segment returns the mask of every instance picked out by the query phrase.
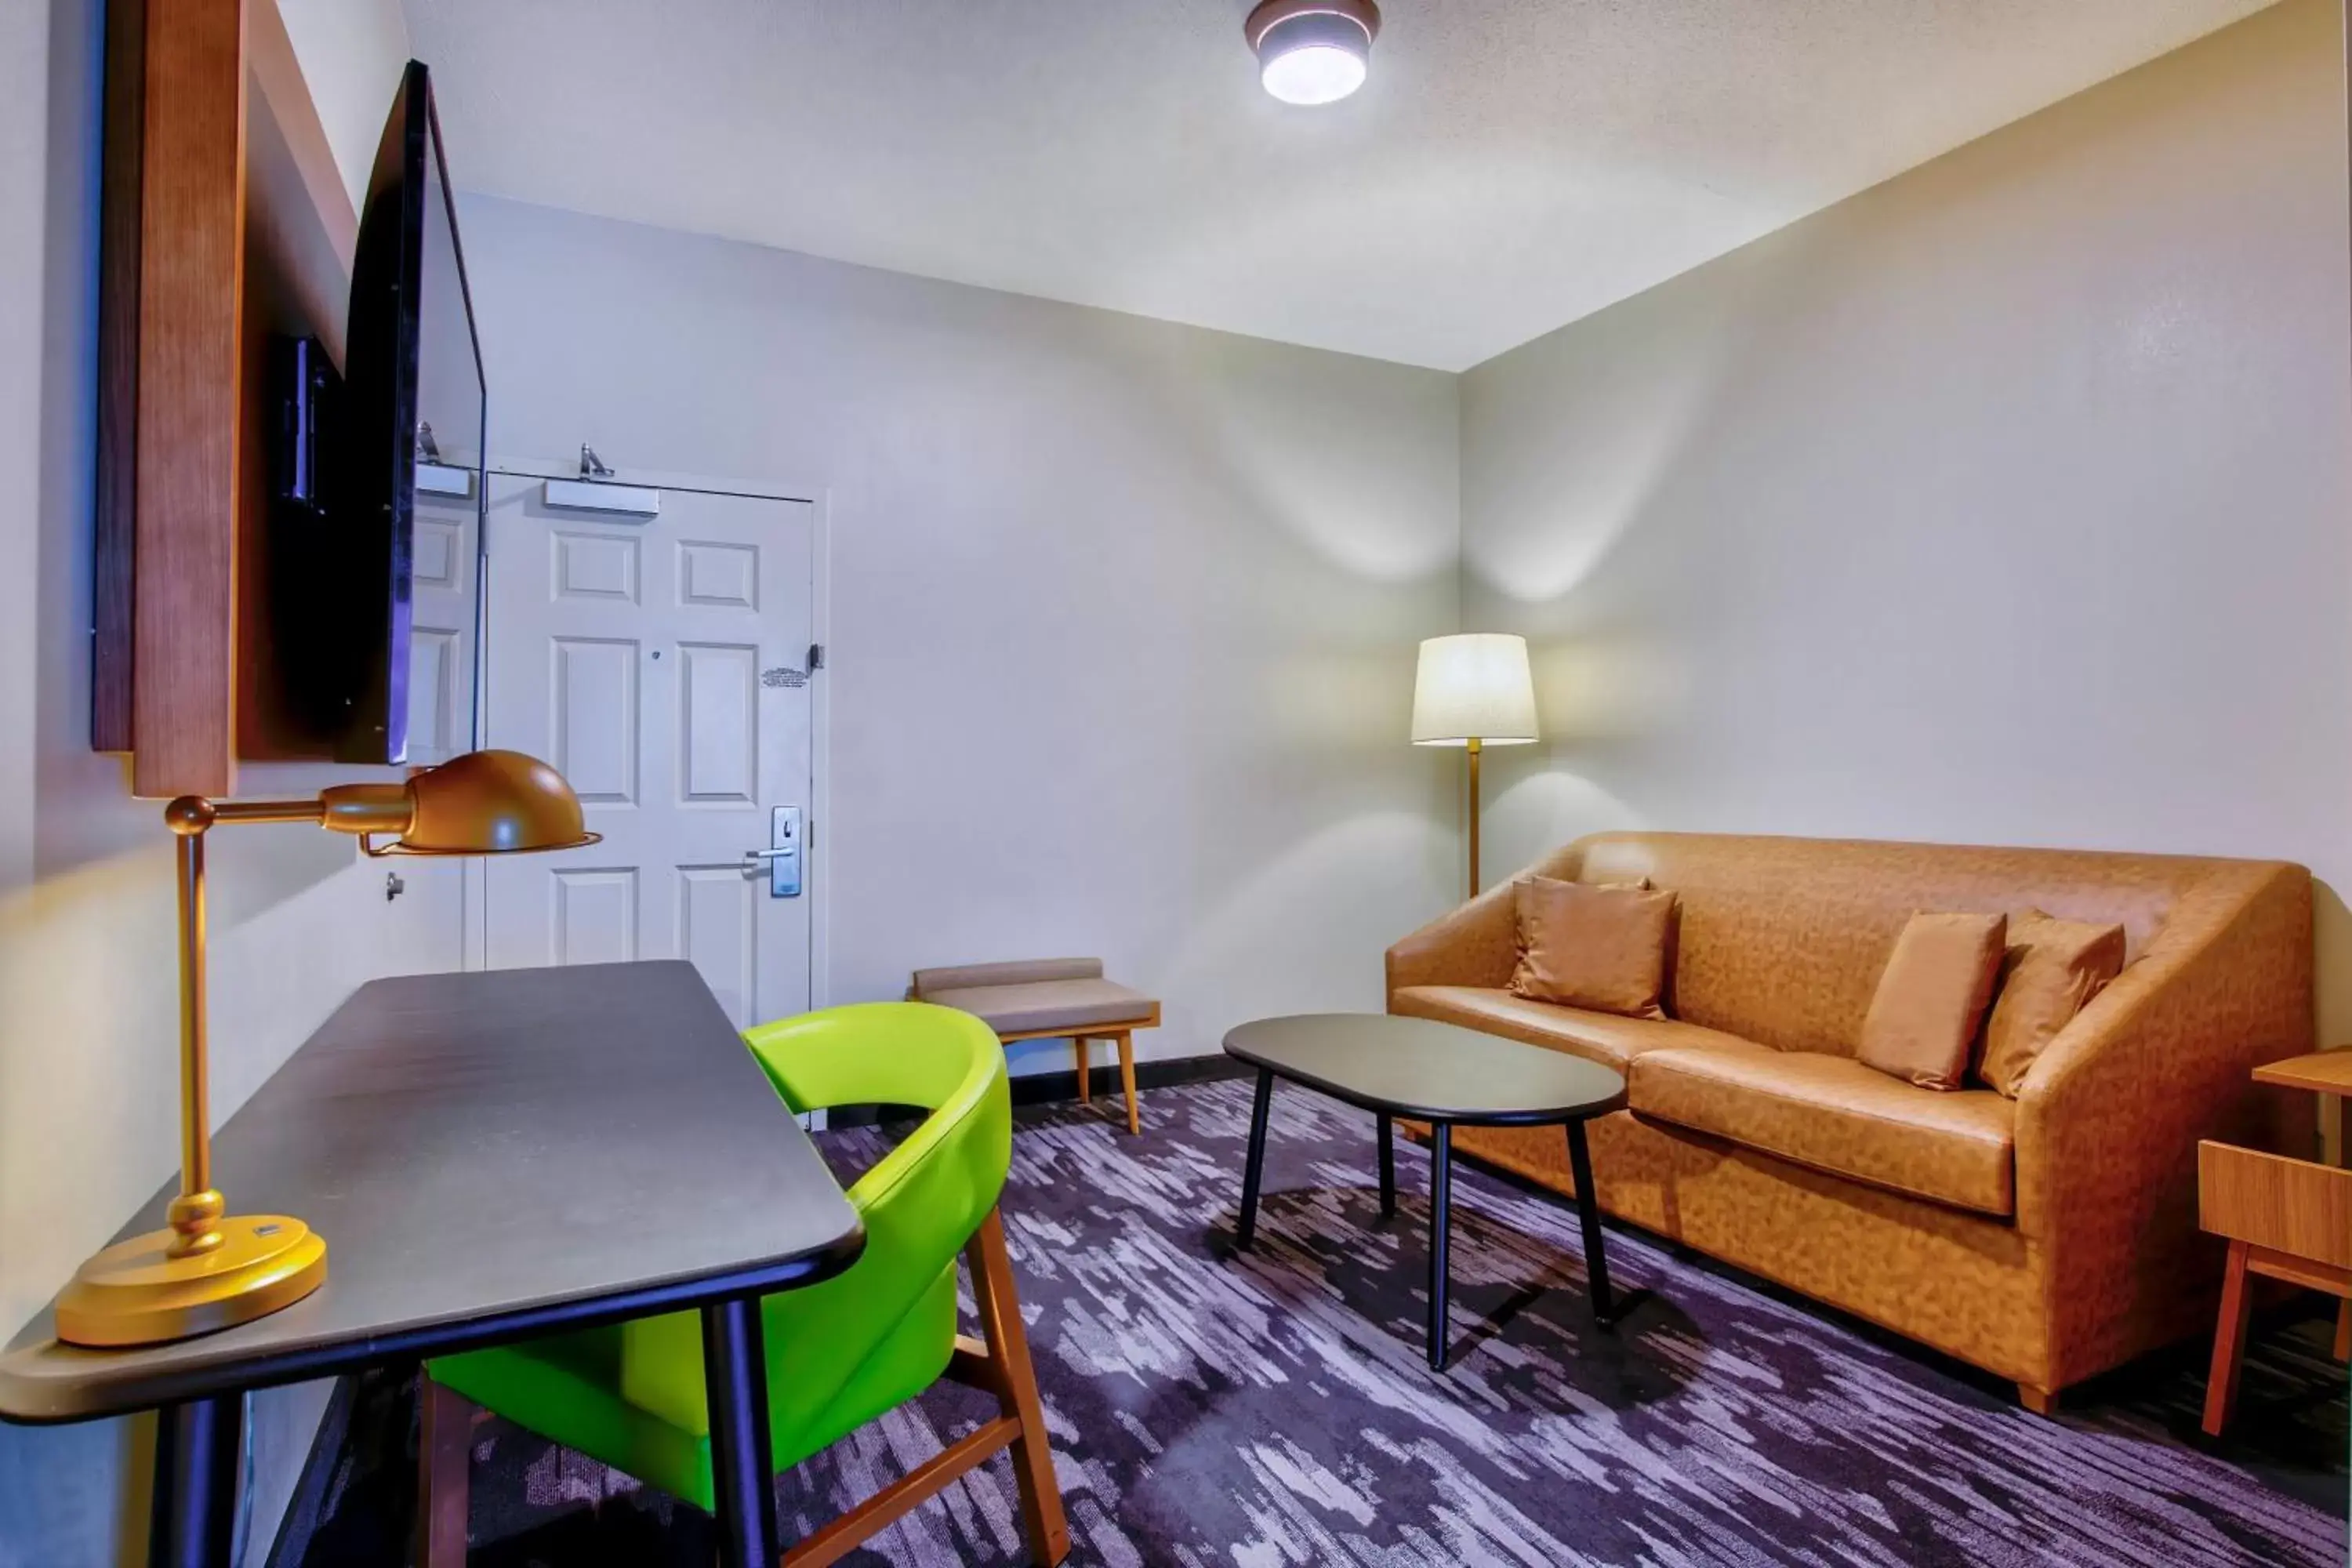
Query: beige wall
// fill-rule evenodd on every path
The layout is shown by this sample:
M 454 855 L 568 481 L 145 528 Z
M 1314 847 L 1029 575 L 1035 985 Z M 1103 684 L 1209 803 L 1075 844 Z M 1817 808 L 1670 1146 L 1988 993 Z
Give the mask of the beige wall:
M 1444 906 L 1456 862 L 1446 761 L 1405 744 L 1415 639 L 1453 627 L 1459 605 L 1455 377 L 483 197 L 461 215 L 488 365 L 493 451 L 557 460 L 587 439 L 614 465 L 801 486 L 827 492 L 831 538 L 832 820 L 816 824 L 832 960 L 820 989 L 835 1002 L 898 996 L 917 966 L 1071 952 L 1101 954 L 1116 975 L 1167 998 L 1166 1026 L 1137 1040 L 1144 1055 L 1213 1053 L 1231 1024 L 1269 1012 L 1378 1005 L 1384 944 Z M 1015 1067 L 1067 1068 L 1066 1046 L 1043 1043 L 1017 1051 Z
M 1620 825 L 2278 856 L 2308 863 L 2336 889 L 2352 886 L 2352 477 L 2344 92 L 2336 7 L 2326 0 L 2292 0 L 1469 373 L 1463 383 L 1465 626 L 1526 632 L 1534 646 L 1549 744 L 1489 759 L 1489 876 L 1584 831 Z M 2352 973 L 2341 903 L 2328 900 L 2326 1035 L 2352 1038 Z
M 170 848 L 156 803 L 131 801 L 121 763 L 88 751 L 99 5 L 89 0 L 0 7 L 0 1338 L 9 1337 L 177 1166 L 176 990 Z M 381 868 L 362 864 L 348 841 L 291 828 L 225 830 L 212 852 L 214 1110 L 224 1120 L 357 984 L 381 973 L 457 967 L 460 932 L 452 868 L 404 868 L 411 892 L 387 904 Z M 144 1560 L 135 1531 L 144 1479 L 128 1423 L 43 1431 L 0 1426 L 0 1565 L 52 1568 Z M 323 1384 L 256 1396 L 253 1536 L 266 1551 L 324 1403 Z M 247 791 L 297 790 L 360 773 L 249 769 Z M 220 1174 L 232 1203 L 240 1198 L 233 1169 Z

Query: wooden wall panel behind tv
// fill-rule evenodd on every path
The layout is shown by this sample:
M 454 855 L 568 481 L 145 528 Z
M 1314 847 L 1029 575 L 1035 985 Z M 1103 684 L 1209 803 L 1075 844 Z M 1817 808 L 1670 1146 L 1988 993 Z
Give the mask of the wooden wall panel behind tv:
M 274 0 L 112 0 L 108 19 L 91 739 L 97 750 L 131 752 L 133 793 L 149 796 L 232 792 L 242 740 L 268 754 L 268 735 L 239 719 L 256 702 L 267 660 L 265 582 L 256 574 L 267 487 L 260 348 L 268 331 L 316 334 L 339 352 L 355 219 Z

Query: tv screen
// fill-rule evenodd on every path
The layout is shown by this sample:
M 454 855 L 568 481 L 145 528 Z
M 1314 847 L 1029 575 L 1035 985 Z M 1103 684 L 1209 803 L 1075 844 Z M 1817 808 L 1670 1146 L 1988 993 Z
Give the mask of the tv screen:
M 335 760 L 349 763 L 406 762 L 415 494 L 420 459 L 437 469 L 436 488 L 446 494 L 450 469 L 471 470 L 470 495 L 479 519 L 487 395 L 451 189 L 426 66 L 411 61 L 388 118 L 359 222 L 347 332 L 340 459 L 331 483 L 334 578 L 297 588 L 320 614 L 318 658 L 305 663 L 336 689 L 308 707 L 323 721 Z

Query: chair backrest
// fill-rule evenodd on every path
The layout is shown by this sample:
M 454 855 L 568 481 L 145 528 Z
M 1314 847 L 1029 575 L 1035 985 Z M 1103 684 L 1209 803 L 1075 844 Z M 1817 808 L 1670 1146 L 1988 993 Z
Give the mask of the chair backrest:
M 839 1278 L 763 1300 L 772 1434 L 780 1465 L 832 1439 L 845 1425 L 835 1407 L 847 1385 L 871 1386 L 880 1360 L 928 1362 L 933 1377 L 952 1347 L 953 1317 L 924 1313 L 963 1247 L 996 1203 L 1010 1164 L 1011 1112 L 1003 1047 L 986 1026 L 970 1015 L 922 1003 L 875 1003 L 833 1008 L 754 1027 L 744 1037 L 782 1099 L 796 1112 L 871 1102 L 923 1107 L 931 1114 L 847 1191 L 867 1233 L 862 1256 Z M 689 1315 L 625 1324 L 622 1377 L 625 1397 L 691 1433 L 707 1432 L 698 1373 L 698 1334 Z M 922 1329 L 920 1345 L 907 1342 L 910 1318 Z
M 943 1260 L 950 1260 L 995 1202 L 1010 1164 L 1010 1106 L 1003 1048 L 992 1031 L 967 1013 L 918 1003 L 871 1003 L 838 1007 L 761 1026 L 746 1032 L 747 1043 L 785 1101 L 799 1112 L 860 1104 L 909 1105 L 930 1111 L 925 1121 L 851 1188 L 848 1195 L 867 1223 L 869 1257 L 877 1211 L 895 1209 L 919 1194 L 941 1237 L 951 1236 Z

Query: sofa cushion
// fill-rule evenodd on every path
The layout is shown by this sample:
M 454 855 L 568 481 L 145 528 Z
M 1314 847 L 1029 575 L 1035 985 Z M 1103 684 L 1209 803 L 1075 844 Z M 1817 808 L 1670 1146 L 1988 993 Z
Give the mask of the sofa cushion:
M 1623 1070 L 1633 1058 L 1644 1052 L 1671 1046 L 1701 1050 L 1718 1046 L 1756 1048 L 1738 1037 L 1675 1020 L 1630 1017 L 1530 1000 L 1499 988 L 1460 986 L 1402 987 L 1391 997 L 1391 1013 L 1431 1018 L 1568 1052 Z
M 1987 1089 L 1937 1091 L 1905 1083 L 1853 1058 L 1744 1045 L 1704 1049 L 1672 1048 L 1643 1052 L 1629 1071 L 1629 1104 L 1634 1114 L 1698 1131 L 1827 1173 L 1967 1209 L 2006 1216 L 2014 1211 L 2014 1102 Z
M 1661 1018 L 1668 938 L 1675 896 L 1633 886 L 1601 887 L 1538 877 L 1524 877 L 1513 884 L 1519 958 L 1508 989 L 1524 998 L 1635 1017 Z
M 1857 1056 L 1863 1063 L 1916 1086 L 1937 1090 L 1958 1090 L 1966 1079 L 1975 1040 L 1997 981 L 2004 950 L 2005 917 L 2000 914 L 1916 913 L 1906 922 L 1883 971 L 1863 1027 Z
M 1139 1021 L 1151 1015 L 1152 1000 L 1121 985 L 1099 979 L 1067 979 L 1019 984 L 947 988 L 925 991 L 920 1000 L 972 1013 L 1002 1036 Z
M 2097 992 L 2117 976 L 2124 965 L 2126 935 L 2123 925 L 2060 921 L 2031 909 L 2010 921 L 2000 989 L 1987 1020 L 1980 1079 L 1987 1086 L 2013 1100 L 2020 1094 L 2025 1076 L 2041 1052 Z

